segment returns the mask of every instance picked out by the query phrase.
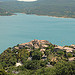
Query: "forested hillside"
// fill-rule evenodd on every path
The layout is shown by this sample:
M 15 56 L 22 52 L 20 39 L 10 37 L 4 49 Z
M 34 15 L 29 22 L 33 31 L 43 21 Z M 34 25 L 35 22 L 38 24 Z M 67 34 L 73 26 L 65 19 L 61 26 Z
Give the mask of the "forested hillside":
M 75 75 L 75 45 L 61 47 L 61 46 L 54 45 L 51 43 L 50 43 L 46 40 L 36 40 L 36 39 L 31 41 L 27 43 L 25 43 L 19 44 L 11 48 L 11 47 L 7 49 L 2 53 L 0 55 L 0 75 Z
M 4 16 L 8 15 L 6 16 L 11 15 L 13 14 L 5 10 L 0 8 L 0 15 Z
M 15 13 L 20 13 L 18 12 L 23 13 L 30 14 L 45 15 L 51 16 L 64 17 L 70 17 L 75 18 L 75 0 L 40 0 L 33 2 L 23 2 L 15 0 L 0 0 L 0 1 L 4 1 L 2 2 L 0 2 L 0 7 L 7 10 L 7 11 Z

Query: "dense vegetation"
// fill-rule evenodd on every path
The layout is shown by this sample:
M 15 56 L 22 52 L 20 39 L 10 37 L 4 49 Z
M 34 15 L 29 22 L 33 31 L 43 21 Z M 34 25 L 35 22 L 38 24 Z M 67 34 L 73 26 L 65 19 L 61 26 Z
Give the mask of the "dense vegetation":
M 15 47 L 19 47 L 19 45 L 12 47 L 14 48 L 9 48 L 2 53 L 0 55 L 0 75 L 75 75 L 75 61 L 69 61 L 69 58 L 74 57 L 75 53 L 75 52 L 71 53 L 70 52 L 68 53 L 64 50 L 57 49 L 56 51 L 55 46 L 56 45 L 54 45 L 50 43 L 51 44 L 46 45 L 49 46 L 44 48 L 46 50 L 41 52 L 40 49 L 41 51 L 41 45 L 40 48 L 36 49 L 32 48 L 31 51 L 28 51 L 29 48 L 25 47 L 24 47 L 20 49 L 14 49 Z M 17 66 L 16 68 L 16 63 L 17 63 L 20 62 L 23 64 L 21 66 Z M 36 44 L 36 42 L 33 42 L 33 44 Z
M 6 11 L 6 10 L 0 8 L 0 15 L 4 16 L 7 15 L 8 16 L 9 15 L 13 15 L 11 13 Z
M 53 16 L 62 17 L 70 17 L 75 18 L 75 1 L 73 0 L 39 0 L 35 2 L 19 2 L 15 0 L 14 1 L 12 0 L 0 0 L 0 1 L 4 1 L 2 2 L 0 2 L 0 8 L 5 9 L 7 11 L 14 13 L 23 13 L 30 14 L 45 15 Z

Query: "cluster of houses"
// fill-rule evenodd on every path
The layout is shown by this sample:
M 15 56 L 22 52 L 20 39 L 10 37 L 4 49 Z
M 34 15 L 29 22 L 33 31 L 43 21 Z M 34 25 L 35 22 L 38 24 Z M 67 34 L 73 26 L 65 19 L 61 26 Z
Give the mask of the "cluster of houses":
M 52 43 L 48 43 L 50 42 L 46 40 L 39 40 L 35 39 L 27 43 L 18 44 L 20 45 L 14 47 L 14 49 L 21 49 L 26 48 L 29 52 L 34 49 L 40 49 L 41 52 L 44 52 L 46 47 L 47 47 Z M 67 54 L 69 52 L 73 52 L 75 49 L 75 45 L 73 44 L 70 46 L 65 47 L 67 46 L 59 46 L 55 45 L 55 50 L 59 50 L 58 49 L 62 50 L 66 50 Z
M 20 45 L 14 47 L 13 49 L 18 49 L 16 50 L 26 48 L 29 52 L 34 49 L 40 49 L 40 50 L 43 54 L 46 49 L 44 49 L 50 45 L 52 44 L 48 42 L 50 41 L 44 40 L 38 40 L 36 39 L 31 41 L 27 43 L 18 44 Z M 71 52 L 72 53 L 75 49 L 75 45 L 72 44 L 71 46 L 61 46 L 53 45 L 55 46 L 54 49 L 55 50 L 59 50 L 57 49 L 62 50 L 66 50 L 67 53 Z M 46 60 L 47 58 L 48 57 L 44 54 L 42 57 L 42 60 Z M 21 66 L 22 66 L 22 63 L 18 62 L 17 64 L 16 62 L 16 67 Z M 68 60 L 70 61 L 75 59 L 75 57 L 73 57 Z M 28 57 L 28 60 L 32 60 L 32 57 Z M 52 61 L 56 59 L 57 58 L 53 58 Z M 50 66 L 49 64 L 48 66 Z
M 67 53 L 72 52 L 75 50 L 75 45 L 72 44 L 71 46 L 66 46 L 68 47 L 64 46 L 56 46 L 55 49 L 58 50 L 58 49 L 62 50 L 66 50 Z
M 73 44 L 69 46 L 62 46 L 64 47 L 60 46 L 56 46 L 55 49 L 55 50 L 59 50 L 57 49 L 62 50 L 66 50 L 66 53 L 70 53 L 75 56 L 75 52 L 74 54 L 75 49 L 75 45 Z M 75 57 L 71 57 L 70 56 L 69 61 L 71 61 L 75 60 Z

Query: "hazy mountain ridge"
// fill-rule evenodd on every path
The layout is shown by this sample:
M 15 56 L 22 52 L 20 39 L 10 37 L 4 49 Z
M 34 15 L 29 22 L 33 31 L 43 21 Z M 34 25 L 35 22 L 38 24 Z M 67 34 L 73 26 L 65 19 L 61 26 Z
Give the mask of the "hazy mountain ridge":
M 7 10 L 7 11 L 15 13 L 20 13 L 18 12 L 23 13 L 30 14 L 45 15 L 53 16 L 62 17 L 73 17 L 74 19 L 75 15 L 75 1 L 73 0 L 39 0 L 35 2 L 21 2 L 14 0 L 15 1 L 10 0 L 12 1 L 5 1 L 0 3 L 0 7 Z

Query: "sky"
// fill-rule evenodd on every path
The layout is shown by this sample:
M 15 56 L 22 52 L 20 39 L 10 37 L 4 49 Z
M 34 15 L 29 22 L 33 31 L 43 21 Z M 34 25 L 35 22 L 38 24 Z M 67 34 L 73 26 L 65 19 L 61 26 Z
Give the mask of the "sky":
M 29 2 L 38 1 L 36 0 L 18 0 L 16 1 L 22 1 Z

